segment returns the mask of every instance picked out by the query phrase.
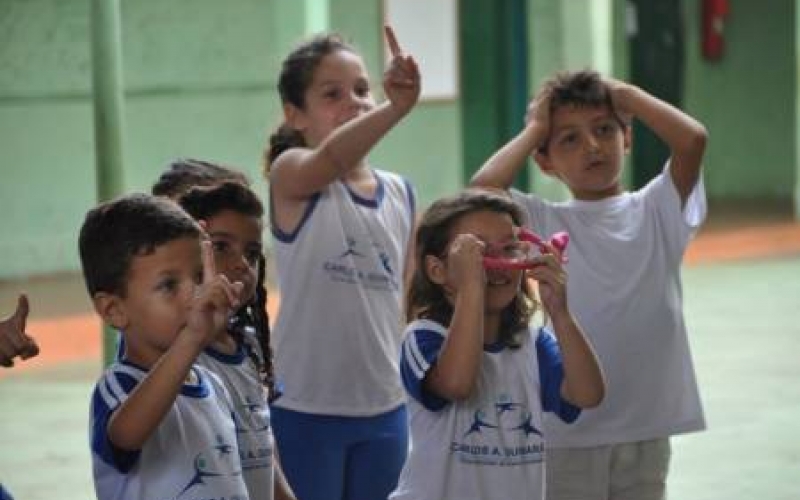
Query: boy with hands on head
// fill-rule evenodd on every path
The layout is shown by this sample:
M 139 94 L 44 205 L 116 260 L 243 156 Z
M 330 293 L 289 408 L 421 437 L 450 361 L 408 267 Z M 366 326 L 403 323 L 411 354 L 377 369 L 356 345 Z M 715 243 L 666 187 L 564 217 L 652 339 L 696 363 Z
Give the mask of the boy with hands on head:
M 567 270 L 569 274 L 569 302 L 576 317 L 593 343 L 607 378 L 607 395 L 600 407 L 587 411 L 570 427 L 546 416 L 544 425 L 548 443 L 547 499 L 575 498 L 610 499 L 664 499 L 670 454 L 669 435 L 702 430 L 705 424 L 683 319 L 680 263 L 686 247 L 706 215 L 705 193 L 700 175 L 707 134 L 703 125 L 682 111 L 632 85 L 603 77 L 594 71 L 562 72 L 545 83 L 531 104 L 524 130 L 492 156 L 472 178 L 473 186 L 508 189 L 530 154 L 544 173 L 560 179 L 570 190 L 573 200 L 554 203 L 512 189 L 511 194 L 528 211 L 528 223 L 542 235 L 566 230 L 571 238 Z M 629 118 L 638 119 L 668 145 L 671 153 L 662 173 L 637 192 L 626 192 L 620 180 L 624 156 L 631 144 Z
M 124 353 L 101 377 L 92 396 L 90 432 L 95 484 L 99 499 L 213 498 L 248 499 L 242 477 L 230 404 L 226 391 L 215 375 L 194 363 L 204 347 L 225 332 L 230 315 L 238 305 L 242 283 L 233 283 L 215 270 L 213 253 L 209 241 L 201 241 L 201 229 L 189 216 L 171 201 L 137 193 L 102 204 L 88 212 L 80 234 L 80 253 L 85 283 L 100 317 L 121 332 L 125 342 Z

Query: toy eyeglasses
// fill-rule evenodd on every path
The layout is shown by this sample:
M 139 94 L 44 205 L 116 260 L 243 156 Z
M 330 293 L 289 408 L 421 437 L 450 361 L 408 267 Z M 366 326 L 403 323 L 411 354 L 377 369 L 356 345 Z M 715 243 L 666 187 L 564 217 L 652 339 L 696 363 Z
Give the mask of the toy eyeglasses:
M 524 228 L 517 228 L 517 239 L 507 245 L 499 245 L 500 248 L 487 248 L 487 255 L 483 257 L 484 269 L 507 269 L 520 270 L 531 269 L 537 265 L 533 258 L 549 251 L 548 244 L 557 251 L 562 263 L 567 262 L 566 249 L 569 242 L 569 235 L 565 232 L 555 233 L 548 242 L 534 232 Z

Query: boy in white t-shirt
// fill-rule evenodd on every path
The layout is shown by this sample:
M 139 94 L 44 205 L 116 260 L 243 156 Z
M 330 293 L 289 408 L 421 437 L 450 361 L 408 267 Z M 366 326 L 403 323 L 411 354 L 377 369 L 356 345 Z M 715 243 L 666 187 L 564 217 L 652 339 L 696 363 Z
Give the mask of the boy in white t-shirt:
M 600 407 L 586 412 L 570 427 L 546 416 L 545 433 L 548 442 L 547 499 L 577 498 L 608 499 L 663 499 L 670 455 L 669 435 L 702 430 L 705 424 L 684 324 L 679 266 L 686 247 L 706 215 L 706 202 L 700 172 L 707 136 L 704 126 L 679 110 L 632 85 L 602 77 L 594 71 L 562 72 L 546 82 L 530 106 L 525 129 L 490 158 L 472 179 L 473 186 L 508 189 L 531 153 L 543 172 L 564 182 L 575 199 L 557 204 L 512 189 L 512 197 L 528 209 L 528 223 L 541 235 L 566 230 L 571 236 L 569 256 L 569 303 L 596 349 L 607 378 L 607 395 Z M 670 157 L 662 173 L 637 192 L 625 192 L 620 180 L 624 155 L 630 146 L 630 118 L 636 118 L 653 131 L 670 148 Z
M 136 193 L 103 204 L 89 211 L 81 228 L 79 246 L 84 279 L 95 308 L 104 321 L 123 333 L 124 347 L 121 359 L 111 364 L 98 381 L 91 402 L 90 436 L 95 487 L 98 498 L 132 500 L 225 498 L 229 500 L 249 499 L 244 483 L 230 398 L 218 377 L 195 362 L 206 345 L 225 332 L 230 315 L 239 306 L 242 285 L 216 273 L 211 242 L 201 242 L 201 229 L 191 217 L 169 200 Z

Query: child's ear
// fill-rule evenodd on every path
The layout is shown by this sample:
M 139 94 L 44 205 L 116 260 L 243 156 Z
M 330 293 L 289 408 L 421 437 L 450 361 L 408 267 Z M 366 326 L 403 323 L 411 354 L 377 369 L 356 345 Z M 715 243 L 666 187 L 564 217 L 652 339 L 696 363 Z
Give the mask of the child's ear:
M 293 129 L 301 132 L 305 130 L 308 126 L 305 114 L 297 107 L 290 103 L 285 103 L 283 106 L 283 111 L 286 124 Z
M 113 327 L 118 330 L 123 330 L 127 327 L 128 321 L 126 312 L 119 296 L 105 292 L 97 292 L 92 298 L 93 305 L 95 310 L 105 323 Z
M 425 269 L 424 270 L 428 278 L 434 283 L 443 286 L 446 284 L 447 278 L 447 270 L 444 262 L 436 256 L 431 255 L 427 255 L 424 260 Z

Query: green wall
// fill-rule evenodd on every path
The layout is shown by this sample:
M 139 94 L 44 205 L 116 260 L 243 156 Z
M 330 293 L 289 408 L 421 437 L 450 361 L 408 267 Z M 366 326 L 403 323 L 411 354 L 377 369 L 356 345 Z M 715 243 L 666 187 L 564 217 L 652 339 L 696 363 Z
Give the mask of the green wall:
M 686 1 L 687 29 L 687 59 L 685 108 L 705 124 L 710 133 L 705 165 L 705 178 L 708 195 L 713 198 L 760 198 L 791 199 L 797 182 L 796 151 L 797 140 L 795 104 L 798 90 L 797 70 L 795 0 L 772 0 L 764 1 L 730 0 L 731 11 L 725 29 L 726 44 L 724 57 L 718 62 L 705 62 L 700 55 L 699 0 Z
M 182 156 L 200 157 L 238 166 L 249 174 L 262 196 L 267 192 L 260 173 L 262 148 L 268 133 L 280 122 L 281 110 L 274 88 L 280 61 L 288 50 L 307 33 L 327 28 L 341 31 L 363 51 L 376 86 L 379 90 L 383 56 L 381 3 L 358 0 L 338 0 L 328 5 L 317 0 L 238 0 L 222 3 L 215 0 L 139 0 L 122 4 L 123 69 L 126 89 L 125 177 L 127 190 L 147 190 L 169 159 Z M 90 0 L 0 0 L 0 145 L 3 179 L 0 185 L 0 234 L 0 279 L 79 270 L 76 244 L 77 232 L 85 212 L 96 202 L 93 118 L 91 101 Z M 460 145 L 457 102 L 422 102 L 411 116 L 386 138 L 372 157 L 376 165 L 402 173 L 418 186 L 421 207 L 460 185 Z
M 261 152 L 266 136 L 282 117 L 274 87 L 279 64 L 286 51 L 306 34 L 326 27 L 343 32 L 364 54 L 377 90 L 383 62 L 382 2 L 366 0 L 169 0 L 139 0 L 122 3 L 123 68 L 126 85 L 125 164 L 128 190 L 146 190 L 169 159 L 180 156 L 201 157 L 239 166 L 248 172 L 262 196 L 267 189 L 260 176 Z M 76 234 L 85 212 L 95 201 L 93 114 L 91 104 L 90 0 L 0 0 L 0 150 L 3 154 L 0 190 L 0 256 L 0 279 L 78 270 Z M 708 126 L 711 136 L 706 164 L 707 190 L 713 198 L 791 198 L 798 190 L 797 13 L 794 0 L 745 1 L 731 0 L 731 14 L 726 30 L 728 49 L 722 62 L 708 63 L 699 58 L 699 0 L 685 0 L 687 45 L 685 108 Z M 529 79 L 531 91 L 553 70 L 591 65 L 621 77 L 626 75 L 625 0 L 527 0 Z M 441 195 L 460 189 L 464 172 L 461 105 L 457 100 L 425 101 L 377 147 L 372 157 L 376 165 L 402 173 L 418 187 L 420 209 Z M 531 188 L 553 198 L 564 197 L 563 188 L 533 171 Z

